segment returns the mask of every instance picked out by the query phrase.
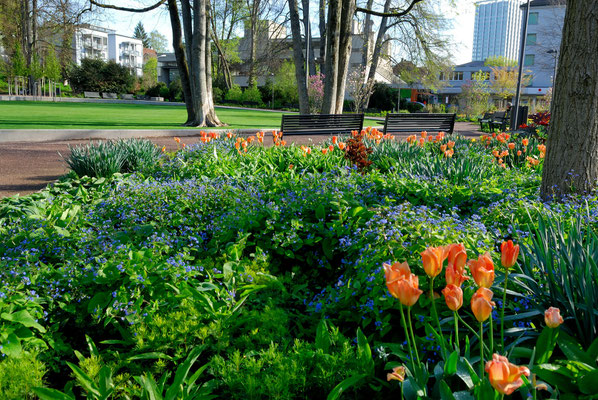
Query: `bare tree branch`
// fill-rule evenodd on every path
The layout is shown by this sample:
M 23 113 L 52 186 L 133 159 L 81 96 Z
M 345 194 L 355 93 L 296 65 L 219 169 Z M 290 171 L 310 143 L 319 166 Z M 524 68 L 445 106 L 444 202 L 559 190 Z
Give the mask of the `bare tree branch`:
M 123 7 L 107 4 L 98 3 L 96 0 L 90 0 L 91 4 L 96 6 L 102 8 L 112 9 L 121 11 L 141 13 L 146 12 L 153 10 L 166 3 L 167 0 L 161 0 L 154 4 L 148 7 L 142 8 L 133 8 Z
M 380 12 L 372 10 L 366 8 L 356 7 L 356 12 L 361 12 L 381 17 L 399 17 L 403 16 L 407 14 L 412 10 L 415 5 L 424 0 L 412 0 L 409 6 L 405 10 L 392 9 L 388 12 Z

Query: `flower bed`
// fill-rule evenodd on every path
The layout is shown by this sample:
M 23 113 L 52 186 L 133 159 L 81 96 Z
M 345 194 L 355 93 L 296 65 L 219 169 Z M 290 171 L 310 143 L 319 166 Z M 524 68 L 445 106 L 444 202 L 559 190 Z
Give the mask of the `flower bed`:
M 593 305 L 598 298 L 596 218 L 598 203 L 595 195 L 542 203 L 538 194 L 545 147 L 533 139 L 500 134 L 474 140 L 424 133 L 402 141 L 369 129 L 348 138 L 333 138 L 321 146 L 289 146 L 278 136 L 272 148 L 262 147 L 264 133 L 246 138 L 229 135 L 203 135 L 200 145 L 180 146 L 176 153 L 139 158 L 131 173 L 118 173 L 103 177 L 70 177 L 37 194 L 0 201 L 0 395 L 5 397 L 76 398 L 338 398 L 345 392 L 356 398 L 493 398 L 501 393 L 541 398 L 593 396 L 598 351 L 596 314 Z M 87 163 L 85 152 L 78 152 L 78 163 Z M 560 308 L 564 321 L 556 313 L 551 307 Z M 105 171 L 92 165 L 86 170 Z

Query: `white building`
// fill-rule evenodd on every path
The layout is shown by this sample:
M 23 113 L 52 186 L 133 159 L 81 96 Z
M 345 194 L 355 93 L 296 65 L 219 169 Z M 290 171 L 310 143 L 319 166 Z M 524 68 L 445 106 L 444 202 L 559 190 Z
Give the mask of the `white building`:
M 134 70 L 137 76 L 140 77 L 143 75 L 142 66 L 143 68 L 143 45 L 141 40 L 111 32 L 108 36 L 108 56 L 110 60 L 114 60 L 118 64 L 129 67 Z
M 484 0 L 476 3 L 476 9 L 474 31 L 473 51 L 472 58 L 473 61 L 483 61 L 489 57 L 498 56 L 502 56 L 514 60 L 518 59 L 520 44 L 522 13 L 520 6 L 521 0 Z
M 74 34 L 73 47 L 73 58 L 76 63 L 80 64 L 82 59 L 87 58 L 98 58 L 106 61 L 113 60 L 118 64 L 131 68 L 139 78 L 142 76 L 143 52 L 143 45 L 141 40 L 119 34 L 114 30 L 85 24 L 78 27 Z

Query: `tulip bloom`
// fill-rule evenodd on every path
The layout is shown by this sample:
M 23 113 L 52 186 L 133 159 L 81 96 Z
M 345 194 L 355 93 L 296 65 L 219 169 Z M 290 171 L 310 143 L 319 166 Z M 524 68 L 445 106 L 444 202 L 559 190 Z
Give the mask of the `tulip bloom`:
M 448 259 L 448 266 L 454 265 L 458 270 L 463 270 L 466 263 L 467 256 L 464 244 L 452 244 L 445 247 L 445 254 Z
M 493 295 L 492 291 L 484 287 L 480 287 L 473 296 L 471 300 L 471 307 L 474 314 L 478 322 L 483 322 L 489 318 L 493 307 L 495 303 L 491 301 Z
M 481 287 L 488 288 L 492 286 L 495 277 L 494 264 L 488 252 L 483 255 L 479 255 L 478 260 L 471 260 L 467 263 L 469 267 L 473 277 L 477 285 Z
M 502 243 L 501 248 L 501 262 L 502 266 L 508 269 L 515 265 L 519 252 L 519 245 L 514 245 L 511 239 L 508 241 Z
M 407 262 L 400 263 L 396 262 L 391 265 L 387 263 L 383 263 L 383 269 L 384 269 L 387 287 L 390 293 L 393 297 L 398 298 L 398 289 L 396 284 L 399 279 L 403 279 L 408 277 L 411 273 L 410 268 Z
M 545 311 L 545 321 L 546 325 L 550 328 L 556 328 L 561 325 L 564 321 L 561 315 L 560 316 L 560 312 L 559 308 L 551 307 Z
M 523 384 L 522 375 L 529 376 L 530 372 L 527 367 L 517 366 L 509 362 L 507 358 L 498 354 L 494 354 L 492 360 L 486 363 L 485 370 L 488 374 L 490 383 L 499 393 L 509 395 L 519 388 Z
M 456 311 L 462 307 L 463 303 L 463 293 L 461 288 L 455 285 L 449 284 L 442 290 L 442 294 L 444 295 L 447 306 L 451 311 Z
M 410 268 L 406 262 L 402 263 L 403 264 L 395 263 L 393 265 L 387 264 L 383 264 L 386 280 L 387 287 L 392 296 L 399 299 L 402 304 L 408 307 L 413 306 L 417 301 L 423 292 L 419 289 L 419 284 L 418 277 L 410 272 Z
M 515 143 L 511 142 L 508 144 L 508 148 L 511 150 L 513 150 L 515 147 Z
M 403 366 L 398 366 L 394 368 L 392 373 L 387 373 L 387 381 L 396 380 L 403 382 L 405 378 L 406 372 L 405 367 Z
M 440 274 L 442 270 L 444 259 L 447 257 L 444 253 L 444 248 L 441 246 L 435 248 L 433 247 L 428 247 L 425 251 L 421 253 L 423 264 L 424 269 L 426 273 L 429 277 L 433 278 Z

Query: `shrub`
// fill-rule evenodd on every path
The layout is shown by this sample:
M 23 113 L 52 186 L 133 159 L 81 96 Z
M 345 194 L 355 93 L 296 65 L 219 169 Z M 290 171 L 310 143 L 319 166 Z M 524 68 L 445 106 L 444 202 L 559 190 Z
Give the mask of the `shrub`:
M 179 102 L 184 101 L 184 94 L 182 88 L 182 84 L 180 78 L 171 82 L 168 89 L 169 89 L 168 97 L 169 101 L 174 102 Z
M 259 90 L 256 86 L 252 86 L 245 89 L 242 96 L 242 102 L 245 103 L 253 103 L 259 105 L 263 104 L 260 91 Z
M 376 82 L 374 85 L 373 92 L 370 98 L 368 106 L 370 108 L 378 109 L 379 110 L 388 111 L 396 109 L 397 101 L 398 94 L 396 89 L 394 89 L 387 85 L 382 83 Z
M 232 86 L 227 92 L 225 96 L 225 100 L 227 101 L 239 103 L 242 101 L 243 97 L 243 93 L 239 85 L 233 84 Z
M 73 66 L 68 75 L 74 91 L 79 93 L 85 91 L 124 93 L 130 92 L 136 79 L 127 67 L 122 66 L 111 60 L 107 62 L 99 59 L 83 59 L 80 66 Z
M 32 389 L 35 387 L 39 387 L 43 386 L 43 379 L 46 372 L 46 367 L 38 360 L 34 354 L 25 354 L 19 358 L 10 358 L 0 361 L 0 399 L 29 399 L 35 398 Z
M 217 87 L 213 87 L 212 91 L 213 99 L 214 103 L 220 103 L 223 101 L 224 97 L 224 92 L 221 88 Z

